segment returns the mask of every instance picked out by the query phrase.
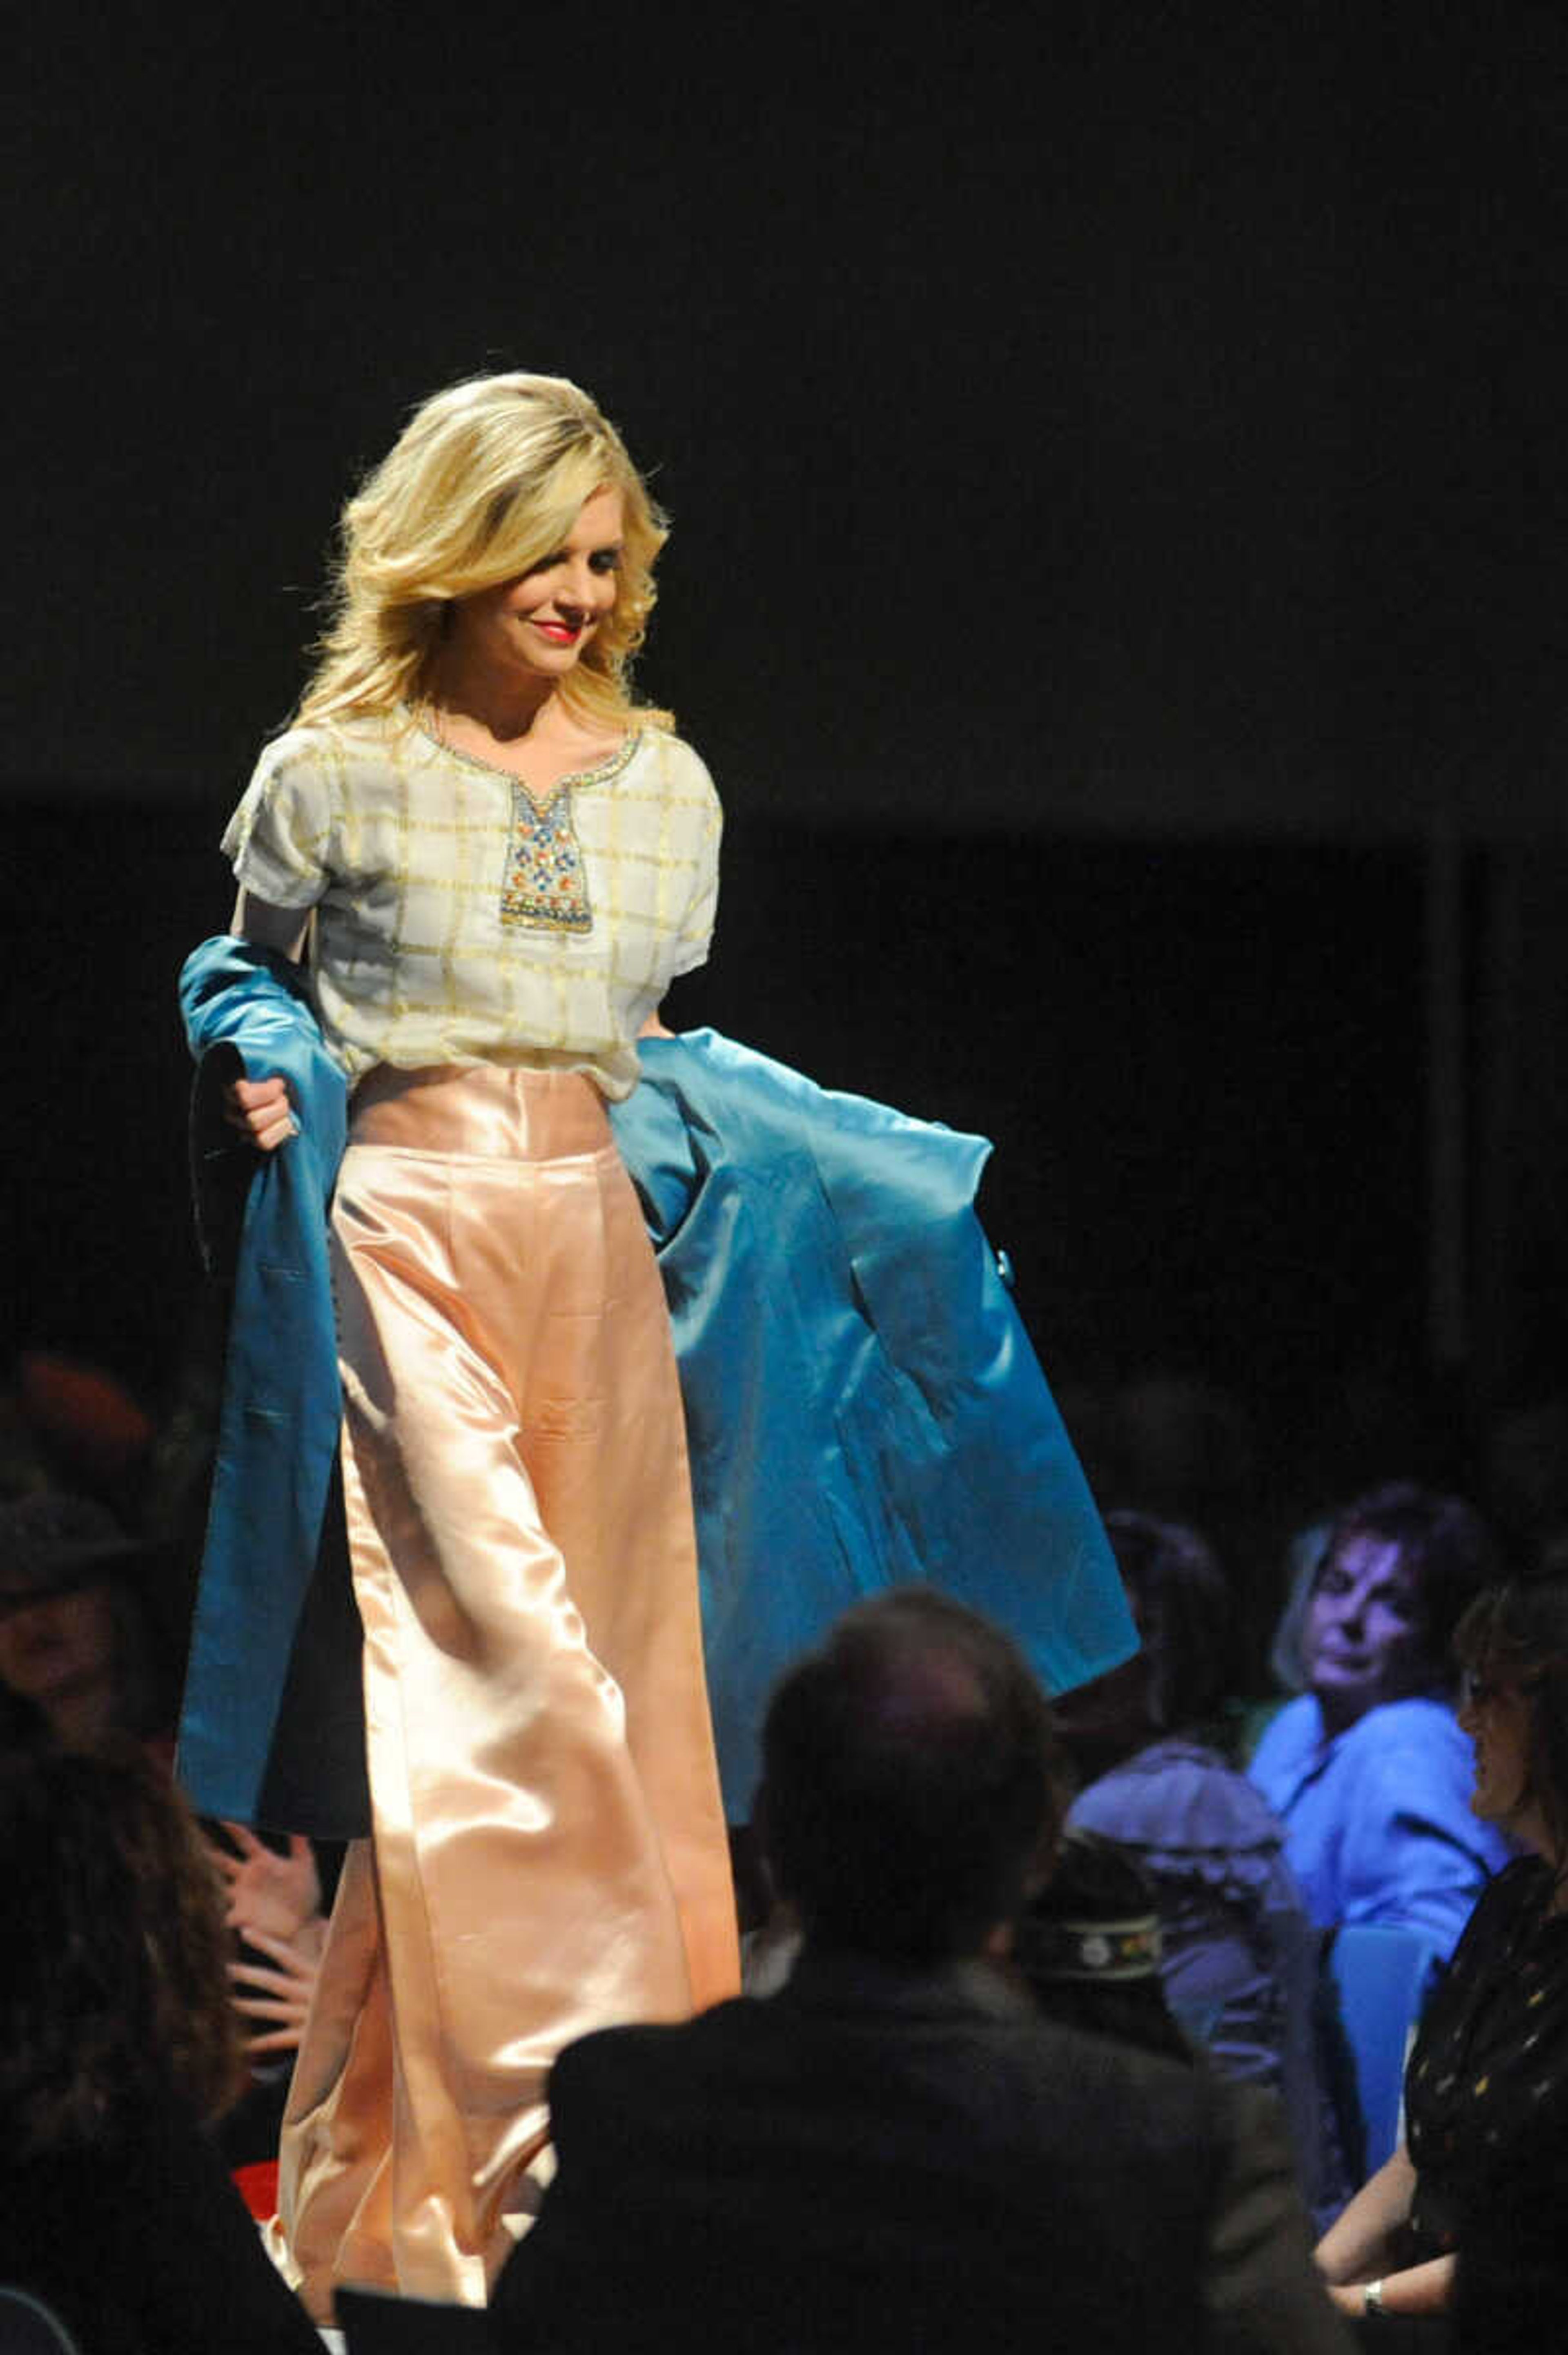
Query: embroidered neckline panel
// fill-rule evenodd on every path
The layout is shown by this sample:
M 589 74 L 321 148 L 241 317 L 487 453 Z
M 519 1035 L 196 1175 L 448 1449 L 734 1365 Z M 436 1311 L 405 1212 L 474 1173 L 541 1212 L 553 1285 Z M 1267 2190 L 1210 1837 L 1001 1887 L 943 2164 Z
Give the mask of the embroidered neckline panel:
M 543 805 L 537 803 L 519 780 L 514 780 L 511 827 L 500 904 L 502 925 L 584 934 L 592 931 L 592 914 L 583 857 L 573 822 L 571 781 L 561 780 Z

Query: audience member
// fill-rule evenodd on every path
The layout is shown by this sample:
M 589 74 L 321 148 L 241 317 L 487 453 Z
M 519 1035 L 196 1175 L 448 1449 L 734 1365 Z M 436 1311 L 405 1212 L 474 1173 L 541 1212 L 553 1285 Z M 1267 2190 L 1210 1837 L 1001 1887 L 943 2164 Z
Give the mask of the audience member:
M 1064 2026 L 1114 2038 L 1191 2066 L 1200 2051 L 1169 2008 L 1161 1979 L 1162 1937 L 1155 1889 L 1126 1847 L 1092 1832 L 1069 1828 L 1044 1886 L 1031 1894 L 1015 1927 L 1011 1963 L 1042 2011 Z
M 270 1846 L 241 1824 L 224 1823 L 225 1844 L 209 1842 L 209 1852 L 229 1901 L 225 1923 L 267 1959 L 261 1965 L 241 1955 L 228 1966 L 237 2009 L 253 2027 L 245 2050 L 255 2058 L 293 2053 L 298 2044 L 326 1933 L 321 1881 L 315 1849 L 304 1836 L 292 1836 L 282 1850 Z
M 53 2307 L 90 2355 L 171 2355 L 171 2350 L 223 2349 L 226 2355 L 319 2355 L 319 2338 L 270 2263 L 210 2137 L 210 2125 L 235 2094 L 242 2073 L 224 1977 L 224 1938 L 215 1885 L 197 1832 L 160 1766 L 137 1749 L 71 1753 L 17 1720 L 26 1706 L 12 1702 L 0 1774 L 0 1852 L 6 1858 L 9 1917 L 0 1963 L 0 2275 Z
M 93 1749 L 132 1739 L 169 1771 L 176 1679 L 168 1645 L 160 1641 L 147 1593 L 166 1566 L 164 1550 L 126 1535 L 105 1507 L 90 1498 L 44 1489 L 0 1507 L 0 1684 L 40 1708 L 58 1742 L 69 1749 Z M 234 2165 L 274 2152 L 291 2057 L 300 2040 L 325 1931 L 317 1862 L 308 1842 L 296 1838 L 278 1856 L 242 1826 L 225 1825 L 208 1850 L 228 1899 L 227 1923 L 237 1942 L 229 1967 L 235 2006 L 246 2026 L 253 2081 L 243 2101 L 227 2114 L 222 2129 L 223 2148 Z
M 219 2140 L 230 2166 L 252 2168 L 275 2158 L 289 2083 L 315 1991 L 326 1926 L 318 1856 L 309 1840 L 293 1835 L 280 1850 L 239 1823 L 225 1822 L 208 1838 L 208 1853 L 226 1898 L 225 1924 L 233 1934 L 235 1949 L 227 1966 L 233 2005 L 242 2023 L 251 2079 L 246 2094 L 223 2119 Z
M 1330 1521 L 1316 1518 L 1294 1533 L 1286 1550 L 1287 1598 L 1273 1630 L 1267 1664 L 1281 1692 L 1290 1697 L 1307 1689 L 1308 1671 L 1305 1645 L 1313 1592 L 1320 1573 L 1331 1530 Z M 1278 1700 L 1259 1704 L 1266 1712 L 1264 1721 L 1278 1712 Z
M 1126 1847 L 1093 1833 L 1070 1829 L 1049 1882 L 1029 1902 L 1016 1929 L 1013 1962 L 1043 2012 L 1064 2025 L 1101 2034 L 1199 2066 L 1202 2050 L 1185 2031 L 1169 2008 L 1161 1981 L 1161 1928 L 1154 1884 Z M 1236 2194 L 1242 2211 L 1257 2194 L 1257 2153 L 1279 2139 L 1275 2096 L 1261 2086 L 1232 2082 L 1230 2093 L 1236 2110 L 1237 2147 L 1249 2153 L 1249 2165 L 1238 2167 Z M 1210 2307 L 1223 2313 L 1225 2271 L 1235 2233 L 1231 2203 L 1222 2200 L 1215 2245 L 1211 2254 Z
M 1143 1646 L 1129 1663 L 1058 1702 L 1058 1721 L 1076 1769 L 1090 1778 L 1072 1804 L 1069 1822 L 1122 1843 L 1148 1876 L 1159 1915 L 1164 1993 L 1178 2020 L 1206 2046 L 1223 2075 L 1270 2087 L 1283 2096 L 1307 2201 L 1321 2220 L 1336 2211 L 1349 2190 L 1317 2064 L 1316 2017 L 1320 1942 L 1285 1857 L 1285 1831 L 1254 1789 L 1201 1734 L 1224 1692 L 1228 1589 L 1210 1549 L 1193 1530 L 1137 1513 L 1112 1512 L 1106 1523 Z
M 0 1507 L 0 1680 L 42 1708 L 61 1743 L 82 1748 L 119 1735 L 152 1742 L 168 1734 L 177 1685 L 177 1668 L 159 1644 L 144 1589 L 160 1566 L 156 1550 L 125 1534 L 106 1508 L 91 1498 L 43 1488 Z
M 698 2338 L 752 2350 L 1024 2347 L 1297 2349 L 1338 2346 L 1338 2326 L 1312 2272 L 1283 2144 L 1261 2160 L 1239 2147 L 1229 2091 L 1203 2071 L 1054 2025 L 994 1965 L 1029 1885 L 1047 1870 L 1058 1827 L 1057 1758 L 1048 1707 L 1014 1647 L 986 1622 L 925 1590 L 900 1590 L 852 1612 L 777 1689 L 766 1721 L 757 1818 L 780 1890 L 799 1909 L 805 1945 L 787 1985 L 766 2001 L 741 1997 L 684 2026 L 604 2030 L 566 2050 L 551 2075 L 558 2173 L 537 2222 L 500 2276 L 491 2315 L 505 2348 L 665 2350 Z
M 1362 2189 L 1318 2246 L 1318 2262 L 1343 2311 L 1370 2316 L 1367 2342 L 1397 2346 L 1389 2318 L 1402 2317 L 1413 2349 L 1448 2344 L 1442 2317 L 1452 2307 L 1462 2355 L 1523 2355 L 1568 2343 L 1568 2262 L 1563 2244 L 1564 2150 L 1568 2148 L 1568 1577 L 1490 1590 L 1465 1614 L 1455 1644 L 1466 1668 L 1461 1721 L 1474 1746 L 1472 1808 L 1527 1849 L 1485 1889 L 1420 2030 L 1406 2077 L 1407 2140 Z
M 1455 1716 L 1446 1649 L 1457 1618 L 1493 1573 L 1492 1546 L 1478 1518 L 1461 1501 L 1400 1482 L 1371 1491 L 1338 1516 L 1312 1593 L 1303 1646 L 1310 1689 L 1285 1706 L 1265 1731 L 1251 1763 L 1250 1777 L 1286 1828 L 1287 1855 L 1317 1923 L 1399 1923 L 1422 1931 L 1445 1957 L 1451 1952 L 1482 1884 L 1511 1854 L 1506 1838 L 1469 1812 L 1469 1752 Z

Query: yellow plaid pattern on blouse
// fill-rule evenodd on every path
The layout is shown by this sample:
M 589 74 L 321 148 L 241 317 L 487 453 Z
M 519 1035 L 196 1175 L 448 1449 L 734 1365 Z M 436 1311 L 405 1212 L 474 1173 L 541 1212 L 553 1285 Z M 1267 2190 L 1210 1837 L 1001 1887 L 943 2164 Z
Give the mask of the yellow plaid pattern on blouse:
M 222 841 L 243 889 L 279 907 L 316 910 L 310 965 L 326 1043 L 353 1079 L 381 1060 L 406 1068 L 483 1060 L 584 1071 L 613 1098 L 636 1082 L 635 1035 L 675 976 L 704 962 L 713 925 L 721 816 L 713 784 L 700 758 L 679 739 L 652 728 L 631 736 L 612 756 L 537 800 L 511 775 L 434 741 L 403 714 L 326 721 L 290 731 L 268 745 Z

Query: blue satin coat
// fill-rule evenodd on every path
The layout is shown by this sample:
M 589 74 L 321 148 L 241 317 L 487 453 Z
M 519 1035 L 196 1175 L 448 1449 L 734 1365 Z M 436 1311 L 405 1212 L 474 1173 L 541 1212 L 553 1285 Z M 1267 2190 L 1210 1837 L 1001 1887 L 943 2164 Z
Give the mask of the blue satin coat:
M 642 1042 L 643 1085 L 611 1112 L 618 1145 L 641 1198 L 669 1302 L 691 1453 L 708 1674 L 727 1814 L 749 1817 L 766 1693 L 784 1665 L 859 1596 L 902 1580 L 924 1579 L 1008 1625 L 1049 1689 L 1061 1691 L 1113 1667 L 1136 1646 L 1116 1570 L 1085 1481 L 972 1205 L 988 1145 L 814 1084 L 709 1030 Z M 226 937 L 196 951 L 181 979 L 187 1030 L 197 1056 L 197 1198 L 208 1232 L 222 1220 L 211 1173 L 248 1178 L 217 1477 L 180 1749 L 181 1774 L 201 1809 L 341 1838 L 367 1828 L 356 1625 L 340 1543 L 319 1546 L 322 1514 L 329 1512 L 339 1403 L 324 1218 L 346 1126 L 344 1082 L 322 1047 L 297 967 Z M 221 1088 L 242 1057 L 251 1071 L 283 1071 L 293 1089 L 302 1135 L 261 1164 L 219 1120 Z M 201 1140 L 212 1130 L 229 1142 L 208 1165 Z
M 784 1667 L 853 1602 L 892 1582 L 924 1580 L 1006 1625 L 1049 1690 L 1064 1691 L 1117 1664 L 1136 1647 L 1117 1570 L 1077 1458 L 972 1204 L 990 1145 L 815 1083 L 709 1029 L 641 1043 L 642 1084 L 612 1113 L 616 1139 L 642 1200 L 671 1311 L 690 1447 L 708 1672 L 721 1780 L 731 1820 L 746 1820 L 758 1774 L 757 1740 L 770 1689 Z
M 341 1405 L 327 1243 L 327 1213 L 347 1134 L 347 1081 L 325 1048 L 299 966 L 241 939 L 221 935 L 195 951 L 180 975 L 180 1006 L 197 1069 L 192 1104 L 192 1165 L 198 1231 L 210 1270 L 234 1275 L 228 1354 L 207 1539 L 187 1679 L 176 1771 L 198 1810 L 208 1814 L 339 1839 L 366 1830 L 369 1817 L 363 1750 L 359 1625 L 348 1581 L 336 1482 Z M 284 1150 L 260 1156 L 223 1123 L 223 1088 L 233 1078 L 274 1072 L 287 1079 L 301 1134 Z

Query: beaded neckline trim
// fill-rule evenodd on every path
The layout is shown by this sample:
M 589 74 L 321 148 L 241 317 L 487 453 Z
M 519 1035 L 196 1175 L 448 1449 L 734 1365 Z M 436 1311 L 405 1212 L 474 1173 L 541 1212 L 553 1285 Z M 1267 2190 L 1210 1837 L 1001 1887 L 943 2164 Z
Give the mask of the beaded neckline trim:
M 618 746 L 595 763 L 560 777 L 542 792 L 537 792 L 517 773 L 452 744 L 438 732 L 423 708 L 409 709 L 409 718 L 416 731 L 438 751 L 464 765 L 501 779 L 525 794 L 537 809 L 547 809 L 560 794 L 571 787 L 586 784 L 598 785 L 613 782 L 627 766 L 642 741 L 642 730 L 634 729 Z

